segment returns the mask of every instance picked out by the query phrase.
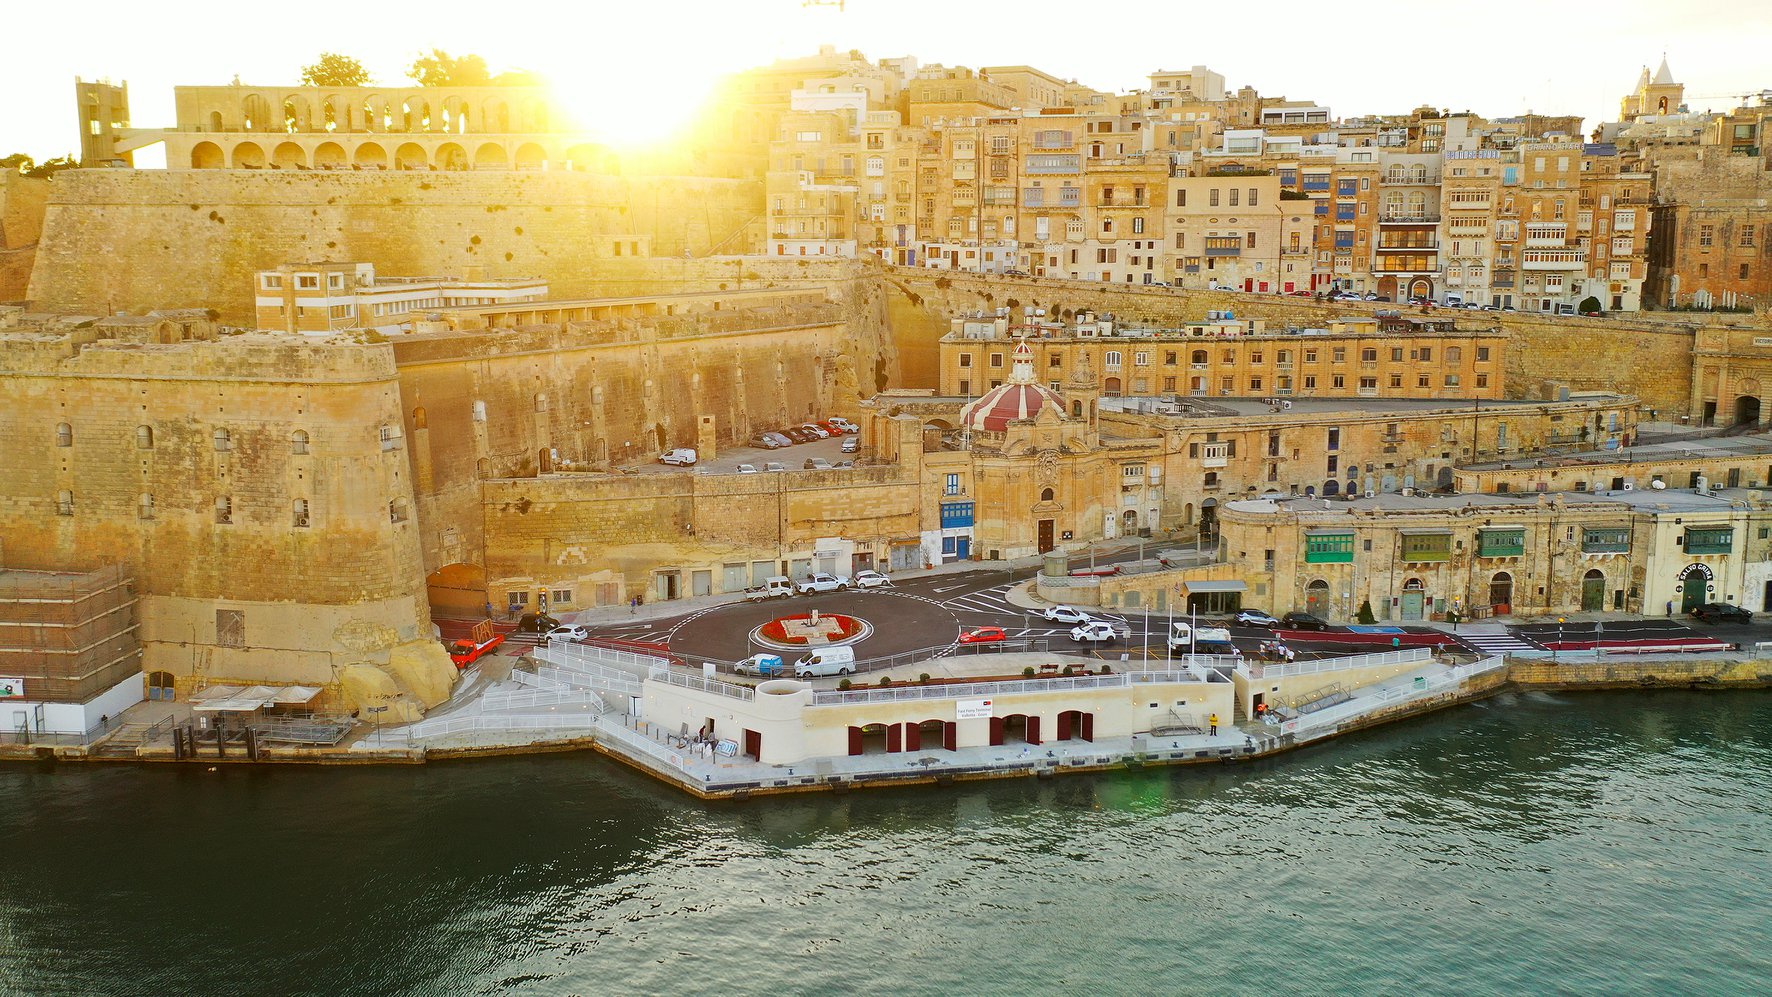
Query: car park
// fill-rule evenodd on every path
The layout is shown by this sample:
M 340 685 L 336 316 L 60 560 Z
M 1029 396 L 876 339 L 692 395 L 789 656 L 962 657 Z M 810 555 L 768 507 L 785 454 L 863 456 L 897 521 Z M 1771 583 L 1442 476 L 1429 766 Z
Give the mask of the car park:
M 802 430 L 796 427 L 787 427 L 777 431 L 781 435 L 788 439 L 792 444 L 801 444 L 809 442 L 811 438 Z
M 525 614 L 520 617 L 517 629 L 519 633 L 538 634 L 545 634 L 560 626 L 560 621 L 544 613 L 537 614 Z
M 698 458 L 697 451 L 692 448 L 678 448 L 664 452 L 659 458 L 659 462 L 668 465 L 687 466 L 694 465 Z
M 768 432 L 761 435 L 767 438 L 774 440 L 776 448 L 784 448 L 793 445 L 794 441 L 779 432 Z
M 841 446 L 841 452 L 852 454 L 858 452 L 860 447 L 859 439 L 855 436 L 844 440 Z
M 574 624 L 563 624 L 550 630 L 544 635 L 547 640 L 582 640 L 590 636 L 587 628 Z
M 761 433 L 750 438 L 749 445 L 765 449 L 775 449 L 787 445 L 779 441 L 770 434 L 766 433 Z
M 1753 614 L 1744 608 L 1730 603 L 1709 603 L 1694 608 L 1689 614 L 1692 618 L 1704 622 L 1729 622 L 1744 623 L 1751 622 Z
M 1261 611 L 1252 609 L 1245 609 L 1236 613 L 1234 618 L 1237 623 L 1247 626 L 1254 626 L 1271 628 L 1277 626 L 1280 621 L 1271 615 Z
M 806 423 L 798 427 L 816 439 L 823 439 L 831 437 L 833 435 L 830 430 L 817 423 Z
M 754 474 L 759 473 L 759 469 L 755 465 L 748 463 L 742 463 L 737 466 L 736 472 L 742 474 Z
M 781 462 L 767 462 L 764 466 L 764 472 L 783 472 L 787 469 L 785 464 Z
M 1288 629 L 1308 631 L 1324 631 L 1329 629 L 1329 624 L 1321 618 L 1309 613 L 1296 611 L 1285 614 L 1280 621 L 1281 626 Z
M 879 572 L 871 570 L 864 570 L 857 573 L 853 579 L 856 587 L 863 589 L 892 586 L 891 578 Z
M 795 591 L 802 595 L 846 590 L 851 587 L 851 581 L 847 576 L 843 576 L 820 572 L 812 575 L 807 579 L 795 585 Z
M 972 644 L 1002 642 L 1008 638 L 1005 631 L 1002 627 L 987 626 L 983 627 L 976 627 L 962 632 L 957 639 L 959 644 Z
M 832 425 L 840 429 L 843 433 L 852 435 L 860 433 L 860 427 L 854 423 L 842 417 L 833 417 L 827 421 L 827 424 Z
M 803 465 L 803 469 L 810 470 L 821 470 L 832 469 L 833 465 L 824 458 L 813 457 L 805 460 Z
M 1038 614 L 1048 620 L 1065 624 L 1076 625 L 1094 622 L 1094 618 L 1074 607 L 1063 605 L 1048 606 Z

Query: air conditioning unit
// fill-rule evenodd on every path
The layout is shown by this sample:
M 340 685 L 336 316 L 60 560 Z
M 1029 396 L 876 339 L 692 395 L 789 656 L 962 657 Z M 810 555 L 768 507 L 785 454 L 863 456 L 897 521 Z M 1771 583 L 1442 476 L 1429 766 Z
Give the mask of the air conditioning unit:
M 1623 484 L 1622 490 L 1629 491 L 1635 488 L 1634 482 L 1626 481 Z
M 1405 487 L 1401 489 L 1401 494 L 1406 497 L 1410 497 L 1414 495 L 1415 491 L 1413 487 Z
M 1377 494 L 1372 490 L 1366 490 L 1364 493 L 1364 497 L 1368 499 L 1375 498 Z

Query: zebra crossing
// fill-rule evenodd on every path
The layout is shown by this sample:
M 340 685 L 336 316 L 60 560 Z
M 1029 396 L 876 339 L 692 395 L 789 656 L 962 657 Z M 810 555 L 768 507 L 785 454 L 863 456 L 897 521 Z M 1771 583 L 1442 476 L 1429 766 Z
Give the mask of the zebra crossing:
M 960 596 L 938 603 L 944 608 L 957 612 L 974 612 L 999 614 L 1022 615 L 1026 611 L 1009 603 L 1006 597 L 1009 590 L 1013 587 L 1013 583 L 1006 583 Z
M 1461 628 L 1456 636 L 1484 653 L 1498 655 L 1543 650 L 1539 646 L 1522 640 L 1503 626 L 1477 628 L 1467 625 Z

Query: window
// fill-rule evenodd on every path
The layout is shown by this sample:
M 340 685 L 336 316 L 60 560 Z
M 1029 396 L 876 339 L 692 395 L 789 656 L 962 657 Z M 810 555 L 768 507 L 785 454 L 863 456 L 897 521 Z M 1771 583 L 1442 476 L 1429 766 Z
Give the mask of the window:
M 214 431 L 213 437 L 214 445 L 214 449 L 219 452 L 226 452 L 231 450 L 232 444 L 231 435 L 230 431 L 224 428 L 219 428 Z
M 297 286 L 302 289 L 318 289 L 318 275 L 309 274 L 305 274 L 297 276 Z
M 388 504 L 389 514 L 391 523 L 404 523 L 407 519 L 407 506 L 404 498 L 394 498 Z
M 1755 225 L 1742 225 L 1740 229 L 1740 246 L 1745 248 L 1754 246 Z
M 1139 351 L 1134 353 L 1134 366 L 1146 366 L 1150 365 L 1150 358 L 1151 354 L 1147 351 Z
M 1706 224 L 1700 226 L 1699 246 L 1704 247 L 1708 247 L 1712 246 L 1714 237 L 1714 226 Z
M 528 607 L 529 599 L 529 592 L 525 591 L 507 591 L 507 608 L 512 613 L 517 613 Z
M 1104 365 L 1109 368 L 1120 368 L 1123 364 L 1123 356 L 1120 351 L 1115 350 L 1105 352 Z
M 1209 206 L 1219 206 L 1219 191 L 1216 187 L 1209 190 Z
M 1507 528 L 1505 529 L 1484 529 L 1479 532 L 1478 552 L 1481 557 L 1510 557 L 1523 556 L 1525 541 L 1523 528 Z
M 71 447 L 73 440 L 73 432 L 70 424 L 64 422 L 57 425 L 56 434 L 56 445 L 59 447 Z
M 1711 554 L 1729 554 L 1732 549 L 1732 527 L 1712 528 L 1688 527 L 1685 532 L 1685 552 L 1690 555 Z
M 1444 378 L 1444 386 L 1448 388 L 1457 388 L 1461 386 L 1461 379 L 1459 374 L 1447 374 Z
M 1449 561 L 1451 554 L 1451 534 L 1447 532 L 1415 532 L 1402 535 L 1402 557 L 1403 561 L 1420 562 Z
M 63 516 L 72 516 L 74 501 L 72 492 L 68 490 L 62 490 L 57 493 L 57 514 Z
M 139 449 L 152 449 L 154 445 L 154 437 L 152 427 L 144 425 L 136 428 L 136 444 Z
M 1629 551 L 1630 541 L 1630 530 L 1626 528 L 1585 528 L 1582 537 L 1582 551 L 1592 553 L 1623 553 Z
M 216 499 L 214 505 L 215 521 L 219 524 L 232 524 L 232 507 L 231 498 L 227 496 L 221 496 Z
M 305 431 L 297 430 L 290 435 L 291 454 L 304 455 L 309 454 L 309 436 Z
M 310 526 L 309 502 L 304 498 L 297 498 L 292 501 L 292 526 L 296 528 L 306 528 Z
M 945 488 L 945 494 L 950 495 L 956 495 L 961 494 L 960 475 L 956 473 L 950 473 L 946 475 Z
M 264 289 L 271 290 L 279 290 L 282 286 L 282 279 L 280 275 L 270 274 L 266 274 L 262 276 L 261 282 Z
M 379 432 L 382 451 L 388 451 L 399 449 L 402 443 L 398 428 L 385 424 L 380 427 Z
M 1354 559 L 1354 536 L 1353 532 L 1331 531 L 1309 531 L 1306 535 L 1305 562 L 1310 563 L 1352 563 Z
M 989 366 L 992 368 L 1001 368 L 1003 365 L 1003 354 L 999 353 L 991 353 L 989 356 Z
M 968 368 L 972 367 L 973 356 L 969 353 L 962 353 L 958 355 L 958 366 L 962 368 Z
M 1376 348 L 1364 348 L 1361 353 L 1361 358 L 1362 362 L 1376 362 L 1378 358 L 1378 353 Z
M 156 505 L 154 495 L 143 492 L 138 498 L 138 518 L 142 520 L 152 520 L 156 518 Z
M 1462 363 L 1462 348 L 1454 346 L 1446 348 L 1445 355 L 1445 361 L 1449 364 Z M 1423 358 L 1425 361 L 1428 357 L 1424 354 Z
M 1477 362 L 1488 362 L 1490 359 L 1490 347 L 1476 347 L 1476 358 Z

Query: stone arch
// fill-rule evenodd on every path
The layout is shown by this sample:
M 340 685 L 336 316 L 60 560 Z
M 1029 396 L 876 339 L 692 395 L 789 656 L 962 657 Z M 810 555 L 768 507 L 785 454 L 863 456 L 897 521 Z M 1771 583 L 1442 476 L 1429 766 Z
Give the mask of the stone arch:
M 234 168 L 260 169 L 264 167 L 266 162 L 264 151 L 256 142 L 243 142 L 234 147 L 233 154 L 233 160 L 232 164 Z
M 508 169 L 510 165 L 507 152 L 504 147 L 496 143 L 482 143 L 475 152 L 473 166 L 477 169 Z
M 1511 573 L 1504 571 L 1498 571 L 1491 578 L 1489 592 L 1489 604 L 1493 607 L 1511 606 L 1513 600 L 1514 581 Z M 1506 612 L 1497 608 L 1496 612 Z
M 1305 611 L 1314 615 L 1326 618 L 1328 613 L 1329 597 L 1329 585 L 1327 581 L 1319 578 L 1308 583 L 1306 587 Z
M 315 149 L 313 160 L 313 166 L 324 168 L 338 168 L 348 165 L 343 147 L 335 142 L 328 141 L 321 144 Z
M 536 134 L 548 131 L 548 115 L 545 103 L 540 101 L 532 101 L 528 106 L 525 116 L 526 129 Z
M 341 123 L 339 119 L 340 103 L 339 98 L 335 95 L 326 95 L 322 101 L 321 129 L 329 133 L 339 130 Z
M 369 132 L 375 132 L 384 131 L 379 111 L 382 99 L 379 95 L 371 94 L 364 98 L 360 107 L 361 123 L 361 130 Z
M 571 169 L 575 171 L 593 171 L 597 161 L 598 147 L 591 144 L 579 144 L 568 148 L 565 155 Z
M 428 598 L 434 612 L 450 610 L 476 617 L 484 615 L 489 607 L 485 568 L 473 563 L 458 562 L 443 566 L 426 577 Z
M 284 97 L 281 104 L 281 114 L 280 118 L 281 130 L 291 134 L 307 130 L 308 118 L 306 102 L 300 95 L 291 94 Z
M 283 169 L 294 169 L 303 168 L 307 165 L 306 154 L 300 145 L 293 142 L 282 142 L 275 147 L 271 162 L 275 167 Z
M 428 164 L 428 158 L 423 148 L 415 143 L 408 142 L 400 145 L 397 149 L 395 155 L 395 168 L 406 170 L 425 168 Z
M 242 101 L 242 131 L 262 131 L 273 130 L 271 105 L 262 94 L 253 93 L 245 96 Z
M 467 170 L 469 165 L 467 154 L 464 148 L 457 143 L 447 142 L 438 147 L 435 156 L 435 163 L 439 169 L 448 170 Z
M 510 116 L 508 107 L 503 101 L 494 99 L 487 104 L 483 122 L 484 130 L 501 134 L 510 133 Z
M 545 150 L 539 145 L 535 143 L 522 143 L 515 152 L 515 165 L 517 169 L 537 170 L 545 168 L 547 156 Z
M 211 111 L 208 116 L 209 125 L 208 130 L 213 133 L 218 133 L 225 130 L 223 116 L 220 111 Z
M 203 141 L 193 147 L 191 154 L 191 168 L 196 169 L 213 169 L 222 168 L 226 165 L 223 153 L 220 147 L 213 142 Z
M 1055 501 L 1055 491 L 1052 487 L 1047 487 L 1042 489 L 1040 496 L 1040 501 L 1048 503 Z
M 366 142 L 357 146 L 353 155 L 353 161 L 356 166 L 385 168 L 387 164 L 387 155 L 385 150 L 380 144 L 373 142 Z

